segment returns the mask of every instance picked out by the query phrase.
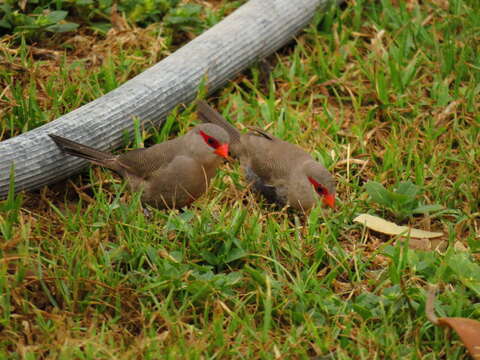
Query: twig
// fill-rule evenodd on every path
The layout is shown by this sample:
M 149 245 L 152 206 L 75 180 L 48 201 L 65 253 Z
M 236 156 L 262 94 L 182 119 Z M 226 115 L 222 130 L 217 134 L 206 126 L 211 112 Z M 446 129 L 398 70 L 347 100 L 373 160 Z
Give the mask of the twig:
M 427 286 L 427 294 L 426 307 L 425 311 L 427 319 L 436 325 L 439 325 L 438 317 L 436 316 L 434 308 L 434 304 L 436 296 L 436 291 L 438 287 L 437 285 L 429 284 Z

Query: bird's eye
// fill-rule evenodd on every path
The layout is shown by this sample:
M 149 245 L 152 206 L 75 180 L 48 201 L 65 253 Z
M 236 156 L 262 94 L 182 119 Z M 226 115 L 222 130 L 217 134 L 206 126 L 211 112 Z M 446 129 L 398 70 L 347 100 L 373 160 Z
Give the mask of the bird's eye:
M 210 146 L 215 149 L 219 147 L 220 145 L 220 143 L 214 138 L 208 135 L 202 131 L 199 132 L 203 138 L 206 143 Z
M 324 196 L 328 194 L 328 190 L 314 179 L 310 177 L 308 177 L 308 178 L 310 182 L 313 186 L 315 190 L 319 195 L 323 195 Z
M 211 137 L 207 140 L 208 145 L 215 149 L 219 147 L 220 145 L 220 143 L 215 139 Z

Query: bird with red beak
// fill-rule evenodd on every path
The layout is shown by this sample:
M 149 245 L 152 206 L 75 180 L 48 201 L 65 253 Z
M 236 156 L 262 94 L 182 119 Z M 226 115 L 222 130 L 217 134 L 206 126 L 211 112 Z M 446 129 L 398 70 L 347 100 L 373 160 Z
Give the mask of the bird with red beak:
M 65 153 L 86 159 L 93 163 L 111 169 L 127 180 L 130 189 L 135 192 L 142 191 L 142 202 L 160 209 L 173 208 L 181 208 L 191 203 L 207 191 L 210 180 L 216 173 L 216 168 L 228 158 L 230 138 L 226 130 L 214 124 L 200 124 L 193 128 L 183 136 L 145 148 L 136 149 L 117 155 L 95 149 L 53 134 L 49 135 L 52 139 Z
M 241 165 L 245 172 L 248 181 L 256 191 L 260 192 L 268 201 L 277 203 L 282 206 L 287 204 L 296 209 L 303 211 L 310 209 L 320 200 L 322 204 L 333 209 L 335 205 L 335 180 L 329 171 L 322 165 L 316 161 L 305 151 L 299 147 L 275 137 L 260 129 L 252 129 L 253 131 L 246 134 L 242 134 L 204 101 L 199 101 L 197 105 L 197 112 L 201 121 L 214 124 L 220 126 L 227 131 L 230 137 L 230 147 L 232 156 L 239 158 Z

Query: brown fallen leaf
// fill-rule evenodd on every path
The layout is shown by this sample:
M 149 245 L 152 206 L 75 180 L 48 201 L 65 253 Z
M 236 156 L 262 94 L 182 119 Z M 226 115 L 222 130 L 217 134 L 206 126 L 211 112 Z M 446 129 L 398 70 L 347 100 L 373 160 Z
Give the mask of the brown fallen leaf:
M 437 286 L 429 284 L 427 290 L 426 313 L 427 318 L 435 325 L 440 326 L 448 327 L 454 330 L 458 335 L 464 344 L 473 359 L 480 360 L 480 322 L 472 319 L 457 317 L 446 317 L 438 318 L 434 311 L 434 304 Z
M 444 234 L 440 232 L 432 232 L 405 226 L 401 226 L 394 223 L 386 220 L 379 217 L 368 214 L 361 214 L 352 221 L 365 225 L 368 228 L 375 231 L 385 234 L 390 235 L 400 235 L 405 237 L 409 236 L 412 238 L 423 239 L 427 239 L 439 237 Z

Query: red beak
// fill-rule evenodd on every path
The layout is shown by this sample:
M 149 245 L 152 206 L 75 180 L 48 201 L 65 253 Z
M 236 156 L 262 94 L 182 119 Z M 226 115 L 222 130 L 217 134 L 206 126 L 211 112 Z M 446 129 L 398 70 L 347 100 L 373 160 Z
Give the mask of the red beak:
M 226 143 L 221 145 L 213 152 L 216 154 L 226 159 L 228 159 L 228 155 L 229 149 L 228 143 Z
M 335 204 L 335 196 L 331 194 L 325 194 L 323 198 L 323 203 L 333 209 Z

